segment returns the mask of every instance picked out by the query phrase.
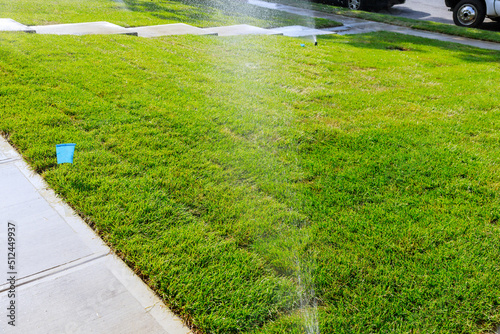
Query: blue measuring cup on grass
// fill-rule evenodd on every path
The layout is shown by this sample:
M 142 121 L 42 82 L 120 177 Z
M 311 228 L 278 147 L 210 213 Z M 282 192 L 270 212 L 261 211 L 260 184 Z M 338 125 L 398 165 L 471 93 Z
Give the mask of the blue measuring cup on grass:
M 60 144 L 56 145 L 57 162 L 58 164 L 67 163 L 73 163 L 74 152 L 76 144 L 74 143 L 67 143 L 63 144 Z

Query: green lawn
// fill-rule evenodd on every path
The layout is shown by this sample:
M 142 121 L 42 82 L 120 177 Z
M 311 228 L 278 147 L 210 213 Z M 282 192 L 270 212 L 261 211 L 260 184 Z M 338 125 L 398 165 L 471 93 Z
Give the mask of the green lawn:
M 500 194 L 500 96 L 497 89 L 500 53 L 388 33 L 322 37 L 317 48 L 298 39 L 275 36 L 221 38 L 188 36 L 146 39 L 130 36 L 56 36 L 14 33 L 0 33 L 0 132 L 14 144 L 38 173 L 162 296 L 166 303 L 201 333 L 304 333 L 305 326 L 314 331 L 316 316 L 321 333 L 489 333 L 500 323 Z M 74 164 L 56 165 L 55 144 L 67 142 L 77 143 Z
M 26 25 L 44 25 L 49 24 L 106 21 L 127 27 L 176 23 L 180 22 L 194 25 L 198 27 L 209 27 L 242 23 L 251 24 L 266 28 L 297 24 L 309 26 L 326 27 L 333 27 L 341 24 L 327 19 L 311 19 L 292 14 L 257 7 L 235 0 L 124 0 L 59 0 L 55 1 L 39 0 L 0 0 L 0 17 L 14 19 Z

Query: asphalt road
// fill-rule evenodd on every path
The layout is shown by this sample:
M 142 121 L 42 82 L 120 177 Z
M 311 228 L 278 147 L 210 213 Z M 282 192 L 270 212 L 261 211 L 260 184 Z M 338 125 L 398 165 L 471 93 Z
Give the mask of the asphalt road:
M 453 24 L 452 12 L 449 12 L 448 9 L 445 5 L 444 0 L 406 0 L 406 3 L 402 5 L 397 5 L 391 8 L 389 12 L 393 15 L 400 16 L 408 18 L 426 20 L 437 22 Z
M 406 3 L 402 5 L 397 5 L 390 9 L 389 13 L 393 15 L 398 16 L 415 19 L 454 24 L 452 14 L 445 5 L 444 0 L 406 0 Z M 496 22 L 486 19 L 480 28 L 485 30 L 500 31 L 500 24 Z

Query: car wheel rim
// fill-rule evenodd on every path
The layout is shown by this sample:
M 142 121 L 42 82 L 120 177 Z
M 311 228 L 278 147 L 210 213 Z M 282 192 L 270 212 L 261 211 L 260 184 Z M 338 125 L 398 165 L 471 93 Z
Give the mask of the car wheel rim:
M 360 0 L 349 0 L 348 3 L 348 8 L 352 10 L 359 10 L 360 8 Z
M 474 24 L 477 18 L 477 9 L 473 6 L 469 4 L 465 4 L 459 8 L 457 18 L 458 16 L 458 19 L 461 24 L 466 26 Z

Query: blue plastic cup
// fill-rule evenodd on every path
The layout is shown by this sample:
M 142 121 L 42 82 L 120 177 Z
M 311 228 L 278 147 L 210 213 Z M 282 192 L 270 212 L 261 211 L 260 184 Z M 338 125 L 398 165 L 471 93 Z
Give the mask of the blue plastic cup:
M 65 144 L 60 144 L 56 145 L 57 162 L 58 164 L 67 163 L 73 163 L 73 160 L 74 152 L 76 144 L 72 143 L 67 143 Z

